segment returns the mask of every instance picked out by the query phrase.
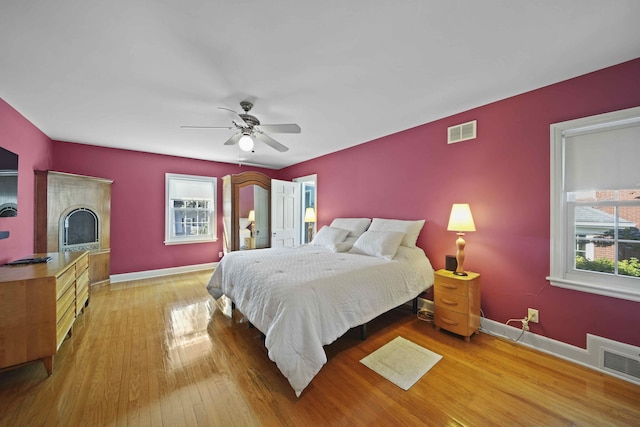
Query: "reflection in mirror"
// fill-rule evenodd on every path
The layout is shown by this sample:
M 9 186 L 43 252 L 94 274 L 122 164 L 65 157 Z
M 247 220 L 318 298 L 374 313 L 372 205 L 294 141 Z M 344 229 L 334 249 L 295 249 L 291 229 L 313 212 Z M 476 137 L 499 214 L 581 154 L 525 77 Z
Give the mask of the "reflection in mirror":
M 13 217 L 17 216 L 17 207 L 18 169 L 18 155 L 0 147 L 0 217 Z
M 301 213 L 305 216 L 311 207 L 313 209 L 314 217 L 304 218 L 300 219 L 304 222 L 304 227 L 301 227 L 302 233 L 301 238 L 301 242 L 309 244 L 315 235 L 317 227 L 316 228 L 318 214 L 317 207 L 317 174 L 307 176 L 293 179 L 294 182 L 300 182 L 302 186 L 302 206 Z
M 257 185 L 248 185 L 239 189 L 239 239 L 241 249 L 248 249 L 265 248 L 269 246 L 269 218 L 268 211 L 269 207 L 267 190 Z
M 255 206 L 253 194 L 255 185 L 250 185 L 239 189 L 239 235 L 240 249 L 251 249 L 255 248 Z

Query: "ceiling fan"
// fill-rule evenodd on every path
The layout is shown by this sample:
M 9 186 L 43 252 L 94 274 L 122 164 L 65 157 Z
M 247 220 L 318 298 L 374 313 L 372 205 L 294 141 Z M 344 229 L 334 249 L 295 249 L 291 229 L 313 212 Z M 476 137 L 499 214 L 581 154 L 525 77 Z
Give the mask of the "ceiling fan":
M 245 113 L 238 113 L 231 109 L 224 107 L 217 107 L 228 112 L 232 115 L 232 126 L 181 126 L 181 128 L 192 129 L 235 129 L 239 131 L 229 138 L 224 145 L 233 145 L 238 144 L 243 151 L 252 151 L 254 146 L 254 140 L 260 141 L 281 152 L 286 152 L 289 148 L 264 133 L 264 131 L 279 133 L 301 133 L 301 129 L 299 125 L 295 124 L 261 124 L 258 118 L 248 113 L 253 108 L 253 103 L 248 101 L 243 101 L 239 103 Z

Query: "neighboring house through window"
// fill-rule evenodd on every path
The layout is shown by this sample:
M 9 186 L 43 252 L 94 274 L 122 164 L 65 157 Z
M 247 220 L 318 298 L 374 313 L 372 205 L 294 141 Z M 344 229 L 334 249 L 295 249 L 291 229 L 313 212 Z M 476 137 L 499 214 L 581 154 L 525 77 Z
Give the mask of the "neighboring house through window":
M 216 241 L 216 211 L 215 206 L 216 198 L 217 178 L 207 177 L 166 173 L 166 187 L 165 244 L 176 244 L 210 242 Z
M 551 270 L 549 278 L 551 285 L 626 299 L 640 301 L 640 175 L 640 107 L 551 125 Z

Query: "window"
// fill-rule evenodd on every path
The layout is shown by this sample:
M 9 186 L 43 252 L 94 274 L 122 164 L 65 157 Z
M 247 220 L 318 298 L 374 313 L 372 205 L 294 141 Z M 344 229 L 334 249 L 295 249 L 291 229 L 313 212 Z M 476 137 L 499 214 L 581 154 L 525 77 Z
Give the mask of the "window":
M 640 107 L 551 125 L 551 271 L 548 280 L 556 286 L 636 301 L 640 300 Z
M 166 211 L 165 220 L 166 224 L 165 237 L 165 244 L 175 244 L 209 242 L 216 241 L 216 211 L 215 206 L 217 182 L 216 178 L 166 173 Z

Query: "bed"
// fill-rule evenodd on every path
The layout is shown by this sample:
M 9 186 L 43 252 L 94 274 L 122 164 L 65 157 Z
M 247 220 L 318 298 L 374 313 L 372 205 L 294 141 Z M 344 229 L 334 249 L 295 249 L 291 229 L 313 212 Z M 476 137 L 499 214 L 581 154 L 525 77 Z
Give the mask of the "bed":
M 310 244 L 292 248 L 274 248 L 231 252 L 225 255 L 213 273 L 206 289 L 218 301 L 231 301 L 250 323 L 264 334 L 269 357 L 288 380 L 298 397 L 327 361 L 323 346 L 330 344 L 350 329 L 365 324 L 376 317 L 415 298 L 433 284 L 433 269 L 422 249 L 415 247 L 415 241 L 425 221 L 411 221 L 359 218 L 339 218 L 321 229 Z

